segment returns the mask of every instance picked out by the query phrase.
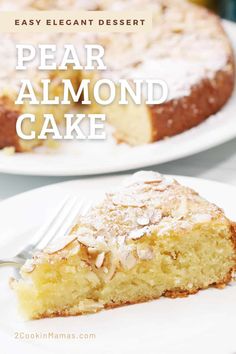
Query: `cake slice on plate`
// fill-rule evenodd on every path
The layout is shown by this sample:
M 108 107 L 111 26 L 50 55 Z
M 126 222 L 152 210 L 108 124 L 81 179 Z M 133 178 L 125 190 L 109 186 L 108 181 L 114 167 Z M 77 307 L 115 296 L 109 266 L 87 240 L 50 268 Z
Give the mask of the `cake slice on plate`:
M 128 179 L 124 185 L 107 195 L 101 203 L 93 208 L 84 216 L 80 217 L 70 234 L 38 253 L 21 268 L 22 278 L 13 284 L 21 307 L 26 316 L 33 319 L 46 317 L 75 315 L 96 312 L 102 309 L 137 303 L 159 298 L 161 296 L 175 297 L 188 295 L 210 286 L 223 287 L 230 282 L 235 265 L 235 232 L 234 225 L 226 217 L 221 209 L 202 198 L 191 189 L 183 186 L 171 178 L 162 176 L 154 172 L 138 172 Z

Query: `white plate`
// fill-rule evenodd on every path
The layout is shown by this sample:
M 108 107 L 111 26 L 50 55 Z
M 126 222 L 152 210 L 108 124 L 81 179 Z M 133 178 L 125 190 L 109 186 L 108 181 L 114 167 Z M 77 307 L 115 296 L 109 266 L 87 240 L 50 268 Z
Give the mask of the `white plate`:
M 92 141 L 80 142 L 62 142 L 59 149 L 49 151 L 45 148 L 38 148 L 32 153 L 15 154 L 11 156 L 6 156 L 1 150 L 0 155 L 0 172 L 30 175 L 60 176 L 87 175 L 123 171 L 162 163 L 174 160 L 203 151 L 223 143 L 235 137 L 236 135 L 235 113 L 236 109 L 236 88 L 230 100 L 221 111 L 198 126 L 188 131 L 168 139 L 138 147 L 131 147 L 124 144 L 118 145 L 110 138 L 105 141 L 96 142 Z M 224 22 L 227 31 L 232 40 L 235 50 L 236 48 L 236 27 L 234 23 Z
M 99 354 L 144 354 L 164 354 L 168 353 L 183 354 L 212 354 L 227 354 L 236 352 L 235 327 L 236 308 L 235 304 L 236 294 L 236 285 L 230 285 L 223 290 L 209 289 L 187 298 L 174 300 L 165 298 L 147 303 L 128 306 L 112 310 L 103 311 L 97 314 L 75 317 L 47 319 L 35 321 L 24 321 L 18 313 L 14 295 L 8 286 L 8 277 L 12 274 L 10 269 L 0 269 L 0 306 L 1 310 L 0 323 L 0 334 L 1 344 L 5 349 L 5 353 L 20 353 L 29 354 L 34 353 L 63 354 L 67 353 L 74 354 L 94 353 Z M 93 200 L 100 197 L 108 187 L 110 188 L 119 183 L 123 176 L 67 182 L 53 185 L 31 191 L 17 196 L 0 203 L 1 224 L 0 229 L 0 258 L 13 255 L 16 250 L 26 242 L 28 237 L 45 219 L 62 198 L 69 192 Z M 224 209 L 229 217 L 236 220 L 235 202 L 236 198 L 236 188 L 215 182 L 181 176 L 177 177 L 180 182 L 193 188 L 198 191 L 204 196 Z M 76 336 L 80 334 L 95 334 L 97 338 L 93 339 L 29 339 L 22 340 L 14 338 L 16 332 L 26 335 L 41 336 L 46 333 L 75 333 Z

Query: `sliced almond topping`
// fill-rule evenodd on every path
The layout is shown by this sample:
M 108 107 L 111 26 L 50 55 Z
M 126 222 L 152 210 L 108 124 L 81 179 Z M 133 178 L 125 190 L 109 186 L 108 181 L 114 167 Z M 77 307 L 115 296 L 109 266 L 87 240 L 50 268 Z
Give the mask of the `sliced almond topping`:
M 76 240 L 76 236 L 74 235 L 69 235 L 55 241 L 54 243 L 50 244 L 45 248 L 43 252 L 49 254 L 53 254 L 61 250 L 62 250 L 70 244 L 75 240 Z
M 69 256 L 73 256 L 79 253 L 80 249 L 80 244 L 79 243 L 75 245 L 77 246 L 72 246 L 74 247 L 67 252 L 69 252 Z
M 180 202 L 176 210 L 172 210 L 174 211 L 171 213 L 173 217 L 180 219 L 185 216 L 188 210 L 187 207 L 187 199 L 185 197 L 181 197 Z
M 105 240 L 104 236 L 98 236 L 96 239 L 97 248 L 101 249 L 100 248 L 106 249 L 107 248 L 107 244 Z
M 156 191 L 160 191 L 161 192 L 166 190 L 167 186 L 163 184 L 158 185 L 154 186 L 153 190 L 154 189 Z
M 150 222 L 153 224 L 157 224 L 161 221 L 162 217 L 162 215 L 161 211 L 157 210 L 155 210 L 152 215 L 150 219 Z
M 98 255 L 95 262 L 95 266 L 98 268 L 100 268 L 103 264 L 105 257 L 105 252 L 102 252 L 99 254 Z
M 120 259 L 121 263 L 124 268 L 129 269 L 133 268 L 136 264 L 137 263 L 137 259 L 135 257 L 132 253 L 127 253 L 129 254 L 123 255 L 125 256 Z
M 97 243 L 96 239 L 92 236 L 88 235 L 78 235 L 77 238 L 79 242 L 88 247 L 96 247 L 97 245 Z
M 150 221 L 149 218 L 145 217 L 139 217 L 137 218 L 137 222 L 140 226 L 144 226 L 148 225 Z
M 132 230 L 129 234 L 129 238 L 135 240 L 140 238 L 144 236 L 145 234 L 149 233 L 149 228 L 147 227 L 142 227 L 144 228 Z
M 139 171 L 134 174 L 125 181 L 125 185 L 127 186 L 131 184 L 138 183 L 146 183 L 144 184 L 152 183 L 156 183 L 161 182 L 163 178 L 159 173 L 152 171 Z
M 115 262 L 111 262 L 110 267 L 109 265 L 109 269 L 105 267 L 104 266 L 104 270 L 103 268 L 105 274 L 106 274 L 104 279 L 106 283 L 107 282 L 108 282 L 112 279 L 116 272 L 116 266 Z
M 143 207 L 145 204 L 139 200 L 138 200 L 134 197 L 132 197 L 128 195 L 123 194 L 119 193 L 121 194 L 114 195 L 112 198 L 112 201 L 114 205 L 128 206 L 135 207 Z
M 158 178 L 160 179 L 156 179 L 145 181 L 144 180 L 144 184 L 157 184 L 161 182 L 162 182 L 162 178 Z

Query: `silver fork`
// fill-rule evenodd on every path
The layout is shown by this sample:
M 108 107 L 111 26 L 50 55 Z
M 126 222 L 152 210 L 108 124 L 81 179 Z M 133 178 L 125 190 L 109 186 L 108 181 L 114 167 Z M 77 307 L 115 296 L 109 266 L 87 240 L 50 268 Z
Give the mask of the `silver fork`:
M 89 204 L 86 205 L 77 198 L 75 197 L 67 197 L 52 216 L 36 233 L 31 241 L 32 242 L 23 249 L 14 257 L 7 259 L 0 259 L 0 266 L 10 266 L 21 267 L 25 263 L 26 259 L 30 258 L 35 251 L 39 251 L 44 249 L 55 237 L 62 237 L 68 232 L 75 221 L 76 217 L 80 214 L 82 215 L 86 213 L 89 207 Z

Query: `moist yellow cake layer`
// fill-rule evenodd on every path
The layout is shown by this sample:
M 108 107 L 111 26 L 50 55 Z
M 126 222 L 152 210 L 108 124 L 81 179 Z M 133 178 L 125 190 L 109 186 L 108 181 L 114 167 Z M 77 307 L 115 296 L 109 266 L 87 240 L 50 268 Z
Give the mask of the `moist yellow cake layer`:
M 138 245 L 139 250 L 147 250 L 151 246 L 155 256 L 153 260 L 141 260 L 133 269 L 128 269 L 118 266 L 112 278 L 107 281 L 104 273 L 92 266 L 91 259 L 80 251 L 76 254 L 64 260 L 57 260 L 54 264 L 47 263 L 41 264 L 27 277 L 17 285 L 17 291 L 21 308 L 27 318 L 37 318 L 59 314 L 68 315 L 90 312 L 95 312 L 109 305 L 113 306 L 128 303 L 134 303 L 160 297 L 167 291 L 176 292 L 182 291 L 193 292 L 201 288 L 205 288 L 215 283 L 219 283 L 226 279 L 234 266 L 234 247 L 230 239 L 231 233 L 228 225 L 219 220 L 195 228 L 186 233 L 178 234 L 173 233 L 159 237 L 155 234 L 150 237 L 144 236 L 142 241 Z M 26 282 L 28 277 L 30 282 Z

